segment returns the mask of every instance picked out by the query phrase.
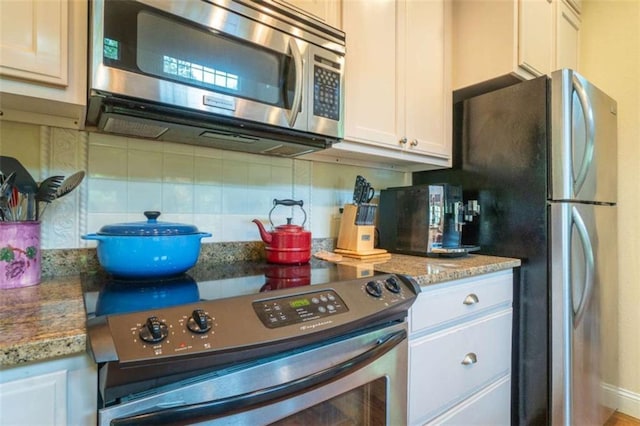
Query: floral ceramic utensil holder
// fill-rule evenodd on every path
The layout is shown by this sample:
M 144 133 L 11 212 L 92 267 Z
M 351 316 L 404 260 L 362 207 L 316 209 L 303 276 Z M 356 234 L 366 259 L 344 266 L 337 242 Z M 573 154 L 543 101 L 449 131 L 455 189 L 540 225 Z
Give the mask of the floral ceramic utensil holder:
M 31 286 L 39 284 L 41 279 L 40 221 L 21 221 L 19 222 L 0 222 L 0 289 L 7 289 Z

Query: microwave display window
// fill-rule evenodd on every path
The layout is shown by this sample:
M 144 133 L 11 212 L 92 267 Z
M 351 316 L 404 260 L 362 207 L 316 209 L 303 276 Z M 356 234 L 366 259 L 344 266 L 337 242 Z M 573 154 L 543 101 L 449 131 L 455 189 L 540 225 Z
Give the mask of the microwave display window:
M 295 83 L 295 66 L 293 58 L 289 55 L 272 50 L 260 45 L 225 36 L 193 23 L 165 15 L 143 4 L 127 1 L 112 1 L 105 10 L 105 20 L 103 46 L 103 62 L 108 66 L 153 76 L 157 78 L 253 101 L 290 110 L 293 102 Z

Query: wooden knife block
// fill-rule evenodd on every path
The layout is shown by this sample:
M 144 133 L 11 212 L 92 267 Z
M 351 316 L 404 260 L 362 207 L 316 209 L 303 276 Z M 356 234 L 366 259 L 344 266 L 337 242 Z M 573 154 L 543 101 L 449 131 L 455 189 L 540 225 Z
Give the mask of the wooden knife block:
M 371 225 L 355 225 L 358 206 L 353 204 L 346 204 L 344 207 L 339 232 L 337 244 L 337 248 L 353 252 L 366 254 L 374 251 L 374 240 L 375 226 Z

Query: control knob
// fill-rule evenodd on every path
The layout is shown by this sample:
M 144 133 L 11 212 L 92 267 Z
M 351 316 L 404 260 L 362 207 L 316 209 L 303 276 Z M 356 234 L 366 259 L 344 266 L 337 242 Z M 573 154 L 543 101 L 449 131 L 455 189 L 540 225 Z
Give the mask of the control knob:
M 203 309 L 195 309 L 192 314 L 187 323 L 187 328 L 191 331 L 195 333 L 204 333 L 210 330 L 212 326 L 213 321 L 211 317 L 206 314 Z
M 377 281 L 370 281 L 365 285 L 365 289 L 368 294 L 374 297 L 378 298 L 382 296 L 382 289 L 380 285 Z
M 161 341 L 167 337 L 168 333 L 168 328 L 165 323 L 161 322 L 156 316 L 150 316 L 146 321 L 145 325 L 140 329 L 139 334 L 140 338 L 144 341 L 150 343 L 156 343 Z
M 400 286 L 395 277 L 390 277 L 385 280 L 385 286 L 390 292 L 398 294 L 401 290 Z

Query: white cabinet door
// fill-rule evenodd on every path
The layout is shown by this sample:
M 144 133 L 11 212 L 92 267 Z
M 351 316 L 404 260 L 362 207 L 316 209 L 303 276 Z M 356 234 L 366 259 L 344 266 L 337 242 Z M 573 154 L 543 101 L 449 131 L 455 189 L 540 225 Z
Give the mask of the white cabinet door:
M 67 0 L 51 0 L 47 1 L 24 0 L 20 1 L 0 1 L 0 75 L 15 77 L 63 86 L 67 85 L 68 74 L 67 70 L 68 46 L 68 8 Z
M 88 2 L 76 0 L 49 0 L 45 1 L 29 0 L 11 1 L 1 0 L 0 8 L 0 120 L 6 120 L 81 129 L 84 125 L 84 110 L 87 94 L 87 62 Z
M 476 426 L 507 426 L 511 424 L 511 376 L 506 376 L 484 389 L 461 404 L 443 415 L 428 422 L 427 425 L 453 425 Z
M 398 102 L 399 96 L 397 67 L 398 61 L 396 56 L 398 41 L 398 32 L 396 22 L 398 11 L 398 3 L 394 0 L 368 1 L 364 0 L 349 0 L 343 2 L 343 20 L 344 30 L 347 35 L 347 58 L 345 68 L 345 139 L 373 145 L 389 146 L 399 150 L 398 135 L 403 132 L 398 115 L 399 107 Z
M 0 426 L 10 425 L 41 426 L 52 425 L 75 426 L 96 424 L 97 410 L 97 367 L 88 354 L 84 353 L 69 357 L 57 358 L 53 360 L 25 364 L 0 370 Z
M 45 426 L 50 425 L 63 426 L 67 425 L 67 371 L 64 370 L 0 384 L 0 425 L 34 425 Z
M 553 36 L 554 25 L 553 16 L 553 5 L 551 0 L 518 0 L 518 17 L 519 21 L 518 30 L 518 65 L 534 75 L 538 76 L 551 73 L 554 49 Z
M 579 59 L 580 27 L 580 19 L 576 12 L 562 0 L 557 0 L 556 25 L 556 64 L 555 69 L 568 68 L 578 70 Z
M 507 75 L 516 75 L 523 80 L 552 72 L 554 55 L 554 4 L 549 0 L 507 0 L 503 1 L 485 0 L 453 0 L 453 86 L 455 90 Z
M 450 40 L 450 2 L 443 0 L 418 1 L 394 0 L 349 0 L 342 3 L 343 29 L 346 33 L 347 51 L 345 70 L 345 111 L 344 140 L 331 149 L 305 156 L 310 159 L 410 171 L 450 166 L 451 150 L 451 133 Z
M 407 1 L 401 15 L 402 19 L 397 28 L 405 33 L 398 38 L 405 46 L 398 61 L 400 79 L 398 86 L 404 94 L 404 102 L 398 101 L 399 108 L 404 114 L 404 133 L 402 137 L 407 137 L 407 150 L 428 155 L 433 155 L 448 159 L 451 154 L 451 96 L 449 39 L 446 35 L 448 30 L 445 26 L 448 18 L 449 8 L 443 1 Z
M 341 0 L 280 0 L 282 3 L 286 3 L 323 22 L 329 25 L 339 28 L 341 27 L 340 10 Z
M 410 341 L 409 348 L 410 371 L 409 376 L 409 416 L 411 425 L 426 421 L 459 403 L 493 381 L 510 374 L 511 360 L 511 334 L 512 310 L 510 308 L 494 314 Z M 503 410 L 509 407 L 494 407 Z

